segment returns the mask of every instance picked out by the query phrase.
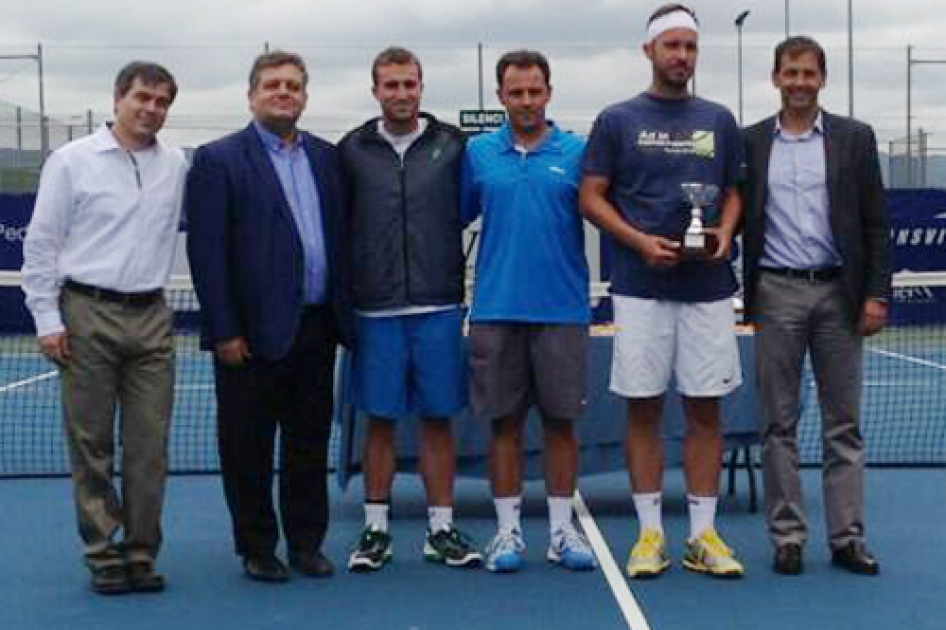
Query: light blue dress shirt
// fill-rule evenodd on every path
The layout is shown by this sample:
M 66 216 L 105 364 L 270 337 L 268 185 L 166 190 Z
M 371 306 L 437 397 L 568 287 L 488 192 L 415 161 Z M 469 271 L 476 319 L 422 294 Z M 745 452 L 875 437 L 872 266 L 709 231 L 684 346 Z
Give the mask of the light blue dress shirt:
M 317 187 L 308 157 L 299 134 L 288 144 L 254 120 L 255 126 L 276 172 L 292 213 L 303 246 L 305 263 L 304 292 L 304 304 L 321 304 L 327 300 L 327 266 L 320 200 Z
M 817 269 L 840 266 L 841 258 L 835 245 L 829 219 L 829 204 L 823 123 L 820 112 L 811 129 L 801 134 L 793 134 L 783 130 L 777 116 L 768 172 L 768 194 L 765 207 L 765 243 L 761 266 L 772 268 Z

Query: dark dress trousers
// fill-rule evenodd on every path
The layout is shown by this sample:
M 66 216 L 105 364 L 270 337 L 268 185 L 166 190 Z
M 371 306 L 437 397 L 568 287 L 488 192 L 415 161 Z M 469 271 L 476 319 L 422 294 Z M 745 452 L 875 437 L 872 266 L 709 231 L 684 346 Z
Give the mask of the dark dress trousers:
M 290 553 L 318 550 L 324 538 L 328 519 L 327 480 L 327 446 L 330 434 L 336 345 L 350 339 L 350 318 L 344 288 L 343 251 L 343 195 L 336 151 L 332 145 L 307 133 L 300 132 L 318 190 L 327 262 L 327 302 L 319 305 L 303 305 L 304 256 L 302 243 L 286 196 L 254 125 L 196 150 L 186 189 L 187 252 L 202 314 L 201 347 L 212 351 L 217 342 L 243 336 L 252 357 L 242 366 L 229 366 L 214 360 L 220 458 L 226 499 L 232 519 L 236 553 L 243 556 L 272 556 L 279 540 L 279 526 L 272 496 L 274 469 L 273 455 L 276 429 L 280 429 L 279 469 L 279 516 Z

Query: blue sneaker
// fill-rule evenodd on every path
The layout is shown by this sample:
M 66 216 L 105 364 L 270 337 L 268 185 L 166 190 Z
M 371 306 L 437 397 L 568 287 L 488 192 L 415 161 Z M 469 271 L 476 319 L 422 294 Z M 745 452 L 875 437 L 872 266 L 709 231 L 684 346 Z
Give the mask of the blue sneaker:
M 486 550 L 486 567 L 488 571 L 500 573 L 510 573 L 519 571 L 524 566 L 524 554 L 526 547 L 521 532 L 517 529 L 510 531 L 499 531 L 490 542 Z
M 578 532 L 573 527 L 568 526 L 553 533 L 547 553 L 547 559 L 551 562 L 571 571 L 589 571 L 594 569 L 597 565 L 593 550 L 584 535 Z

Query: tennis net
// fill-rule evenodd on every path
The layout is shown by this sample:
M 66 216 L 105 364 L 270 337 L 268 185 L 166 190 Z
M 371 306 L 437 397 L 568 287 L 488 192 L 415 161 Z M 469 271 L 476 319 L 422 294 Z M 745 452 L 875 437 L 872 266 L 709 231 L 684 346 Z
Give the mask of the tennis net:
M 869 464 L 946 466 L 946 273 L 897 274 L 892 305 L 892 326 L 866 342 L 862 431 L 866 439 Z M 18 273 L 0 273 L 0 471 L 0 476 L 67 475 L 69 470 L 61 417 L 58 373 L 40 354 L 23 305 Z M 175 311 L 176 379 L 175 400 L 169 448 L 169 466 L 172 473 L 216 472 L 219 468 L 216 441 L 216 411 L 210 355 L 199 350 L 197 333 L 198 305 L 188 278 L 175 277 L 165 293 Z M 799 432 L 802 463 L 811 464 L 821 462 L 820 420 L 813 378 L 809 368 L 803 381 L 803 411 Z M 330 462 L 336 461 L 338 439 L 334 437 L 330 446 Z M 746 375 L 746 386 L 751 386 L 753 375 Z

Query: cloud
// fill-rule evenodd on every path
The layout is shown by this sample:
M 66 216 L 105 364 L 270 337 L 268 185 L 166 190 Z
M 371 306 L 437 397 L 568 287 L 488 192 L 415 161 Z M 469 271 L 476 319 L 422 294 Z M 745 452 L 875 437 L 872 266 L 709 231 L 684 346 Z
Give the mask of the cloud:
M 375 114 L 377 107 L 369 94 L 369 64 L 375 52 L 394 42 L 413 48 L 425 62 L 425 106 L 453 121 L 459 110 L 479 104 L 478 42 L 483 44 L 483 89 L 486 106 L 495 107 L 493 65 L 502 51 L 522 47 L 538 48 L 550 57 L 553 67 L 552 115 L 578 130 L 586 128 L 603 105 L 630 97 L 646 87 L 651 74 L 639 50 L 645 19 L 660 2 L 641 3 L 622 0 L 480 0 L 476 2 L 449 2 L 441 0 L 177 0 L 46 0 L 39 2 L 0 0 L 0 54 L 33 52 L 38 41 L 43 44 L 47 111 L 63 119 L 81 116 L 91 108 L 98 119 L 109 115 L 111 84 L 118 68 L 132 58 L 154 59 L 168 66 L 181 83 L 181 94 L 171 113 L 168 132 L 183 142 L 201 142 L 246 123 L 246 75 L 252 60 L 266 44 L 298 51 L 305 57 L 313 75 L 306 125 L 330 136 Z M 882 141 L 905 134 L 906 44 L 915 44 L 918 55 L 946 58 L 939 46 L 946 22 L 937 0 L 910 0 L 909 7 L 886 0 L 859 0 L 855 5 L 855 113 L 874 125 Z M 695 0 L 701 26 L 701 54 L 697 77 L 697 92 L 737 110 L 738 85 L 735 16 L 744 9 L 752 11 L 744 25 L 743 102 L 746 122 L 771 114 L 778 106 L 778 96 L 769 81 L 772 49 L 784 34 L 784 3 L 758 0 Z M 822 98 L 832 111 L 847 113 L 847 16 L 845 3 L 794 2 L 789 3 L 792 32 L 813 32 L 829 51 L 829 84 Z M 946 66 L 915 66 L 913 93 L 914 121 L 936 135 L 946 135 L 946 117 L 940 86 L 946 78 Z M 35 67 L 31 62 L 4 61 L 0 63 L 0 89 L 5 99 L 35 110 L 38 100 Z

